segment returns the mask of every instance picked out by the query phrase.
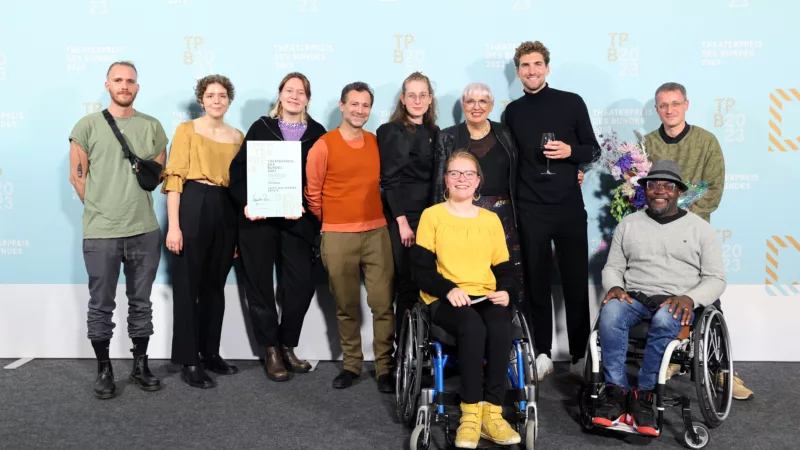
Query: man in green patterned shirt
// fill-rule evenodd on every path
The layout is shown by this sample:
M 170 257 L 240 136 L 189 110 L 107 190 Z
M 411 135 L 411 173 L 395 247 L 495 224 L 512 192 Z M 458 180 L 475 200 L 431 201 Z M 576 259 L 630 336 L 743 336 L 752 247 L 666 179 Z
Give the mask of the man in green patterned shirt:
M 655 92 L 655 107 L 662 123 L 659 128 L 645 136 L 645 148 L 652 163 L 661 160 L 674 160 L 678 165 L 682 176 L 686 183 L 699 184 L 702 180 L 708 183 L 708 192 L 688 209 L 710 223 L 710 216 L 718 207 L 722 198 L 725 180 L 725 168 L 724 157 L 718 140 L 712 133 L 696 125 L 690 125 L 686 122 L 685 115 L 690 106 L 685 87 L 679 83 L 669 82 L 661 85 Z M 734 375 L 733 397 L 738 400 L 748 400 L 754 398 L 753 392 L 744 386 L 743 381 Z M 671 364 L 666 376 L 670 377 L 679 371 L 679 366 Z

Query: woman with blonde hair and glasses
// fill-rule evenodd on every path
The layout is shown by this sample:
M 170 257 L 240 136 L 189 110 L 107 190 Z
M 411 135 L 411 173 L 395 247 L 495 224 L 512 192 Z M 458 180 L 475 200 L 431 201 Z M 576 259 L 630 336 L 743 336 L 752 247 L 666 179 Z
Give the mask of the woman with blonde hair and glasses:
M 430 207 L 423 212 L 418 229 L 416 244 L 411 251 L 415 278 L 421 290 L 422 300 L 429 305 L 431 321 L 456 339 L 461 381 L 461 418 L 454 445 L 459 448 L 476 448 L 480 438 L 484 437 L 500 445 L 519 444 L 520 436 L 503 418 L 502 413 L 507 384 L 508 359 L 512 346 L 512 308 L 508 305 L 515 300 L 519 287 L 509 257 L 504 228 L 497 214 L 475 205 L 474 200 L 484 180 L 481 166 L 472 152 L 456 151 L 446 160 L 443 178 L 445 202 Z
M 476 157 L 485 175 L 482 185 L 476 193 L 474 203 L 479 206 L 497 214 L 502 222 L 508 249 L 520 291 L 515 294 L 520 302 L 524 300 L 522 259 L 516 224 L 515 207 L 514 203 L 517 177 L 517 149 L 509 129 L 502 123 L 492 121 L 488 118 L 494 107 L 494 97 L 489 87 L 482 83 L 471 83 L 462 91 L 461 104 L 465 118 L 464 122 L 444 129 L 439 132 L 434 153 L 434 188 L 432 192 L 432 202 L 436 204 L 447 200 L 445 186 L 445 167 L 449 157 L 457 149 L 464 149 Z
M 242 260 L 245 290 L 255 336 L 259 345 L 265 348 L 265 371 L 268 378 L 274 381 L 289 380 L 289 372 L 304 373 L 311 369 L 309 362 L 299 360 L 293 351 L 299 342 L 303 321 L 315 292 L 315 286 L 313 277 L 315 260 L 314 243 L 322 227 L 303 199 L 303 215 L 299 217 L 272 218 L 254 217 L 247 213 L 247 143 L 251 141 L 300 141 L 302 156 L 302 186 L 306 186 L 306 163 L 309 149 L 327 131 L 307 113 L 311 94 L 310 83 L 303 74 L 294 72 L 286 75 L 278 86 L 278 101 L 269 113 L 255 121 L 248 131 L 239 153 L 230 166 L 231 192 L 239 212 L 239 250 Z M 277 294 L 274 289 L 273 268 L 277 263 L 278 269 Z M 280 322 L 276 302 L 280 304 L 282 312 Z
M 400 326 L 403 322 L 402 318 L 418 299 L 419 290 L 411 278 L 408 250 L 415 243 L 415 234 L 422 211 L 430 205 L 432 175 L 433 171 L 433 148 L 438 128 L 436 124 L 436 101 L 432 85 L 428 77 L 415 71 L 405 79 L 397 103 L 389 121 L 376 130 L 380 155 L 382 198 L 391 240 L 395 270 L 394 285 L 396 305 L 396 336 L 399 336 Z

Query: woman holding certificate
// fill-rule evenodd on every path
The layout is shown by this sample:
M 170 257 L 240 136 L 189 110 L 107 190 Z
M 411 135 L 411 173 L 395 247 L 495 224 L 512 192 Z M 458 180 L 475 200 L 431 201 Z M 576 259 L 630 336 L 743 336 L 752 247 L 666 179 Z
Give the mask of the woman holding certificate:
M 478 188 L 486 182 L 476 156 L 470 152 L 457 150 L 446 160 L 443 177 L 445 202 L 427 208 L 421 216 L 415 244 L 411 251 L 414 274 L 422 293 L 422 300 L 429 305 L 432 322 L 456 338 L 461 380 L 461 416 L 455 442 L 457 448 L 475 448 L 482 435 L 500 445 L 520 443 L 520 435 L 503 419 L 502 409 L 507 383 L 508 360 L 512 345 L 512 311 L 508 303 L 515 301 L 518 289 L 506 242 L 503 225 L 497 214 L 474 204 Z
M 229 79 L 219 75 L 212 75 L 198 80 L 195 90 L 197 101 L 206 113 L 200 118 L 180 124 L 176 129 L 169 155 L 162 192 L 167 194 L 169 228 L 166 237 L 166 246 L 173 254 L 173 322 L 172 363 L 183 365 L 181 379 L 192 387 L 211 388 L 217 385 L 204 370 L 210 370 L 219 374 L 236 374 L 238 369 L 221 358 L 219 351 L 225 304 L 224 288 L 234 257 L 237 230 L 235 210 L 229 196 L 228 166 L 238 151 L 244 137 L 240 131 L 224 122 L 224 117 L 234 96 L 234 88 Z
M 315 260 L 314 244 L 320 233 L 320 222 L 309 211 L 302 192 L 302 215 L 297 217 L 262 217 L 248 214 L 247 148 L 249 143 L 254 146 L 265 141 L 299 141 L 302 161 L 302 188 L 306 186 L 306 161 L 309 150 L 326 131 L 322 125 L 312 119 L 307 111 L 311 93 L 309 80 L 301 73 L 290 73 L 284 77 L 278 87 L 278 101 L 267 116 L 260 117 L 249 129 L 239 152 L 230 165 L 231 193 L 239 213 L 239 250 L 242 260 L 245 290 L 255 336 L 260 346 L 264 348 L 266 377 L 274 381 L 289 380 L 289 370 L 296 373 L 308 372 L 311 368 L 310 364 L 297 358 L 293 350 L 298 344 L 304 318 L 315 292 L 313 275 Z M 277 293 L 274 286 L 273 267 L 278 264 Z M 282 316 L 279 322 L 276 300 L 281 306 Z
M 433 168 L 433 147 L 438 129 L 436 125 L 436 102 L 432 86 L 428 77 L 418 72 L 414 72 L 404 80 L 402 90 L 394 111 L 388 122 L 380 126 L 376 131 L 380 155 L 381 183 L 383 194 L 384 213 L 388 224 L 395 266 L 396 332 L 398 337 L 404 315 L 418 299 L 419 289 L 411 279 L 408 250 L 414 244 L 416 231 L 422 211 L 430 205 L 431 187 Z

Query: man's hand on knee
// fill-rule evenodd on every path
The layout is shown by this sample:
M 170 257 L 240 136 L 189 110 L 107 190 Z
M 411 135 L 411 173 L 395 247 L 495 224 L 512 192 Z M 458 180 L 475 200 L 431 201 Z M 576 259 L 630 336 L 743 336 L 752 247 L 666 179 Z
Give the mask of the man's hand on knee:
M 612 287 L 609 291 L 602 302 L 601 306 L 606 304 L 610 300 L 615 298 L 621 301 L 626 301 L 631 304 L 633 304 L 633 301 L 626 291 L 620 287 Z
M 694 307 L 694 300 L 687 296 L 676 296 L 674 297 L 670 297 L 661 304 L 660 308 L 666 305 L 670 305 L 669 311 L 671 314 L 674 310 L 673 318 L 677 319 L 682 313 L 681 322 L 681 326 L 687 326 L 689 324 Z

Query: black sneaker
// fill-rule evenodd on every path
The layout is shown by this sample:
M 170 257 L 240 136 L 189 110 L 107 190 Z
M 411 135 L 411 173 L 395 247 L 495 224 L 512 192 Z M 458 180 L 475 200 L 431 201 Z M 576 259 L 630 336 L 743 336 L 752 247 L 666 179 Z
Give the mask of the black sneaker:
M 601 403 L 596 412 L 595 417 L 592 418 L 592 423 L 599 426 L 610 427 L 621 421 L 626 412 L 626 392 L 622 387 L 615 385 L 607 385 L 601 397 Z
M 634 419 L 634 429 L 640 434 L 650 436 L 659 436 L 659 431 L 657 430 L 653 405 L 653 395 L 652 391 L 638 389 L 630 391 L 629 406 L 629 410 Z
M 333 388 L 337 389 L 341 389 L 348 388 L 352 386 L 354 380 L 360 375 L 348 370 L 342 370 L 339 375 L 335 377 L 332 383 Z
M 394 393 L 394 387 L 395 385 L 391 375 L 389 374 L 384 374 L 377 377 L 377 387 L 379 392 L 386 393 Z

